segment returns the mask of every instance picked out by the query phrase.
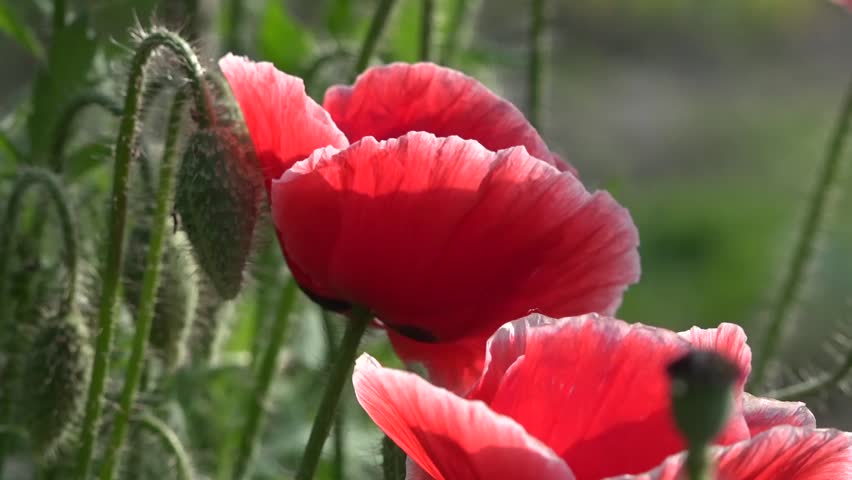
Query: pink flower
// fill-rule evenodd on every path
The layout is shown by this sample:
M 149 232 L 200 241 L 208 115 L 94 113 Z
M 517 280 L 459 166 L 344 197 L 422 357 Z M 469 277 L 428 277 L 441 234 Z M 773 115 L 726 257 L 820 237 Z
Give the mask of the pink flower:
M 596 480 L 604 478 L 674 480 L 681 474 L 685 446 L 671 416 L 669 383 L 665 365 L 692 348 L 713 349 L 738 365 L 743 374 L 735 388 L 735 407 L 725 429 L 718 436 L 713 452 L 720 480 L 826 480 L 852 477 L 852 442 L 845 432 L 815 429 L 814 417 L 803 405 L 755 398 L 743 392 L 751 355 L 741 328 L 727 323 L 709 331 L 695 328 L 682 334 L 593 315 L 555 320 L 538 314 L 503 325 L 490 339 L 484 372 L 466 398 L 432 385 L 411 373 L 385 369 L 367 355 L 358 360 L 353 379 L 358 400 L 370 416 L 409 456 L 409 480 L 536 480 L 561 479 Z
M 301 80 L 277 71 L 271 65 L 228 56 L 219 62 L 241 107 L 270 189 L 272 214 L 289 268 L 304 291 L 320 303 L 343 311 L 355 304 L 372 312 L 386 326 L 395 350 L 405 361 L 425 363 L 433 381 L 462 392 L 480 375 L 487 337 L 506 322 L 534 310 L 558 316 L 615 311 L 627 286 L 639 278 L 638 235 L 627 211 L 605 192 L 588 192 L 577 177 L 548 148 L 518 110 L 467 75 L 431 64 L 398 64 L 370 69 L 351 87 L 333 87 L 326 93 L 325 110 L 306 96 Z

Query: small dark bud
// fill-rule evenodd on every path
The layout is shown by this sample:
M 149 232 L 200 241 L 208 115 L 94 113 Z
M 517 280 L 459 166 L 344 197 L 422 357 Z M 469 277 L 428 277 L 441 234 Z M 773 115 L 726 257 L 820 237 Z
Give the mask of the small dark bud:
M 695 350 L 689 352 L 670 364 L 667 370 L 672 381 L 671 388 L 673 414 L 678 427 L 690 446 L 704 446 L 710 444 L 723 428 L 728 418 L 733 401 L 733 386 L 740 375 L 738 367 L 717 353 L 711 351 Z

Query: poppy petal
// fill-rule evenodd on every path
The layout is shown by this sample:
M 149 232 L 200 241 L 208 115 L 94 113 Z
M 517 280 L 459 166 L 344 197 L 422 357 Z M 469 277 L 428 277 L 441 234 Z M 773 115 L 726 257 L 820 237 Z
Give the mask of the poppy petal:
M 391 329 L 405 334 L 415 332 L 412 338 L 445 342 L 471 336 L 486 337 L 507 321 L 537 310 L 553 315 L 571 315 L 594 311 L 611 312 L 618 306 L 625 287 L 639 277 L 638 235 L 628 213 L 606 193 L 588 193 L 578 179 L 529 156 L 522 147 L 493 152 L 474 142 L 455 137 L 438 138 L 428 133 L 417 132 L 379 143 L 370 136 L 335 154 L 332 149 L 319 150 L 289 170 L 272 187 L 272 209 L 290 264 L 334 298 L 367 307 Z
M 465 338 L 452 342 L 429 343 L 417 341 L 389 329 L 388 335 L 394 350 L 401 359 L 408 364 L 422 364 L 429 373 L 429 381 L 444 388 L 460 395 L 464 395 L 479 379 L 484 365 L 486 339 L 478 337 Z
M 563 170 L 573 170 L 569 165 L 551 152 L 534 128 L 514 105 L 498 96 L 475 79 L 455 70 L 430 63 L 407 64 L 394 63 L 389 65 L 371 68 L 359 76 L 354 86 L 334 86 L 327 90 L 323 105 L 337 124 L 352 142 L 368 136 L 383 140 L 401 136 L 410 131 L 430 132 L 440 137 L 456 136 L 477 141 L 492 151 L 523 145 L 530 154 Z
M 240 107 L 253 142 L 268 187 L 271 180 L 277 178 L 294 163 L 307 157 L 316 149 L 327 146 L 342 148 L 348 145 L 346 137 L 334 124 L 329 115 L 319 105 L 306 95 L 302 79 L 281 72 L 268 62 L 252 62 L 246 58 L 228 54 L 219 60 L 219 67 L 226 78 Z
M 812 428 L 816 428 L 816 422 L 814 416 L 803 402 L 789 402 L 757 397 L 745 393 L 743 397 L 743 414 L 751 435 L 755 436 L 775 426 L 784 425 Z
M 578 478 L 599 478 L 622 473 L 638 473 L 652 468 L 670 455 L 682 450 L 685 446 L 670 415 L 670 382 L 665 369 L 672 360 L 691 348 L 690 343 L 674 332 L 621 321 L 592 314 L 579 317 L 556 319 L 535 315 L 507 324 L 491 340 L 483 379 L 471 398 L 484 399 L 494 411 L 512 417 L 532 435 L 551 447 L 571 466 Z M 730 442 L 750 438 L 742 418 L 732 420 L 720 440 Z
M 371 356 L 364 354 L 356 362 L 353 381 L 358 401 L 375 423 L 428 475 L 437 480 L 491 480 L 498 478 L 560 480 L 573 480 L 574 476 L 566 464 L 548 448 L 526 433 L 522 427 L 509 418 L 496 414 L 481 402 L 466 400 L 431 384 L 411 373 L 383 368 Z
M 745 332 L 740 326 L 729 323 L 724 323 L 713 329 L 705 329 L 694 327 L 687 331 L 679 333 L 698 349 L 715 351 L 737 365 L 741 374 L 737 386 L 737 395 L 741 395 L 751 368 L 751 351 L 746 342 L 747 338 Z
M 749 441 L 744 441 L 728 447 L 714 449 L 717 463 L 717 480 L 835 480 L 852 478 L 852 438 L 848 433 L 835 430 L 818 430 L 788 426 L 781 426 L 769 430 Z M 679 480 L 683 478 L 685 454 L 669 457 L 661 466 L 643 475 L 617 477 L 618 480 Z

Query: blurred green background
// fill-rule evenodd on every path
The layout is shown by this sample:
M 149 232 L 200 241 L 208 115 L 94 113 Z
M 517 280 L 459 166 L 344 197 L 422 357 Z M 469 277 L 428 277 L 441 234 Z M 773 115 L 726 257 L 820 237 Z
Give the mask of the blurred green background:
M 590 188 L 608 189 L 630 210 L 640 230 L 643 280 L 628 291 L 619 318 L 677 329 L 734 322 L 744 325 L 753 339 L 761 338 L 766 310 L 787 267 L 792 245 L 847 84 L 852 80 L 852 15 L 831 3 L 815 0 L 548 0 L 545 92 L 541 132 L 551 147 L 574 165 Z M 281 70 L 306 77 L 309 93 L 319 100 L 328 84 L 347 82 L 355 52 L 377 1 L 191 0 L 92 0 L 67 2 L 67 27 L 53 38 L 50 1 L 0 0 L 0 129 L 24 158 L 45 159 L 60 110 L 79 92 L 93 89 L 120 99 L 134 25 L 166 24 L 190 36 L 210 66 L 223 52 L 232 51 L 274 62 Z M 185 369 L 149 397 L 186 440 L 201 470 L 212 478 L 223 478 L 221 464 L 228 462 L 229 440 L 241 423 L 242 404 L 233 393 L 248 390 L 245 356 L 252 348 L 254 331 L 265 327 L 280 286 L 283 262 L 273 244 L 269 261 L 257 261 L 256 278 L 278 280 L 254 282 L 233 306 L 220 369 Z M 831 347 L 852 324 L 852 223 L 846 218 L 852 195 L 849 167 L 844 169 L 805 289 L 783 343 L 783 363 L 773 381 L 777 386 L 835 365 Z M 520 106 L 525 105 L 528 2 L 516 0 L 468 1 L 458 48 L 445 50 L 443 42 L 460 0 L 436 0 L 435 52 L 451 65 L 472 74 Z M 325 368 L 325 342 L 319 314 L 306 302 L 296 315 L 283 370 L 270 403 L 271 416 L 256 463 L 255 479 L 273 478 L 298 460 L 320 390 L 316 375 Z M 94 109 L 76 121 L 66 159 L 67 177 L 80 208 L 89 263 L 97 265 L 109 186 L 109 153 L 117 122 L 112 117 Z M 349 396 L 345 404 L 348 478 L 374 478 L 379 459 L 379 435 Z M 419 1 L 398 0 L 374 62 L 417 60 Z M 812 400 L 822 425 L 851 427 L 849 399 L 838 390 Z M 395 361 L 378 333 L 369 342 L 367 349 L 391 365 Z M 6 144 L 0 144 L 0 173 L 6 179 L 17 167 Z M 146 143 L 156 153 L 162 133 L 146 125 Z M 127 332 L 118 339 L 117 356 L 126 355 Z M 6 196 L 9 182 L 2 181 L 0 199 Z M 150 115 L 162 115 L 163 106 L 154 105 Z M 163 465 L 146 466 L 163 476 Z M 265 314 L 255 323 L 258 304 Z

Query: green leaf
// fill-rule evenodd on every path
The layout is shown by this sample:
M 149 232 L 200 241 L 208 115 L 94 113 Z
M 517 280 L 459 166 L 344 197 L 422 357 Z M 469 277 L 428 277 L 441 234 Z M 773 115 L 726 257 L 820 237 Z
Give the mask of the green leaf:
M 311 33 L 288 14 L 280 0 L 268 0 L 265 9 L 259 32 L 259 50 L 262 57 L 272 62 L 281 70 L 287 72 L 297 72 L 301 70 L 312 55 L 315 43 Z
M 44 48 L 29 26 L 20 19 L 10 5 L 5 0 L 0 0 L 0 30 L 10 37 L 30 52 L 34 56 L 40 60 L 44 60 L 45 56 Z
M 32 93 L 33 109 L 28 119 L 27 130 L 30 138 L 32 155 L 36 162 L 43 162 L 55 130 L 55 121 L 66 104 L 80 91 L 86 87 L 89 72 L 95 56 L 97 44 L 85 18 L 81 17 L 57 32 L 50 48 L 47 67 L 40 70 L 36 78 Z

